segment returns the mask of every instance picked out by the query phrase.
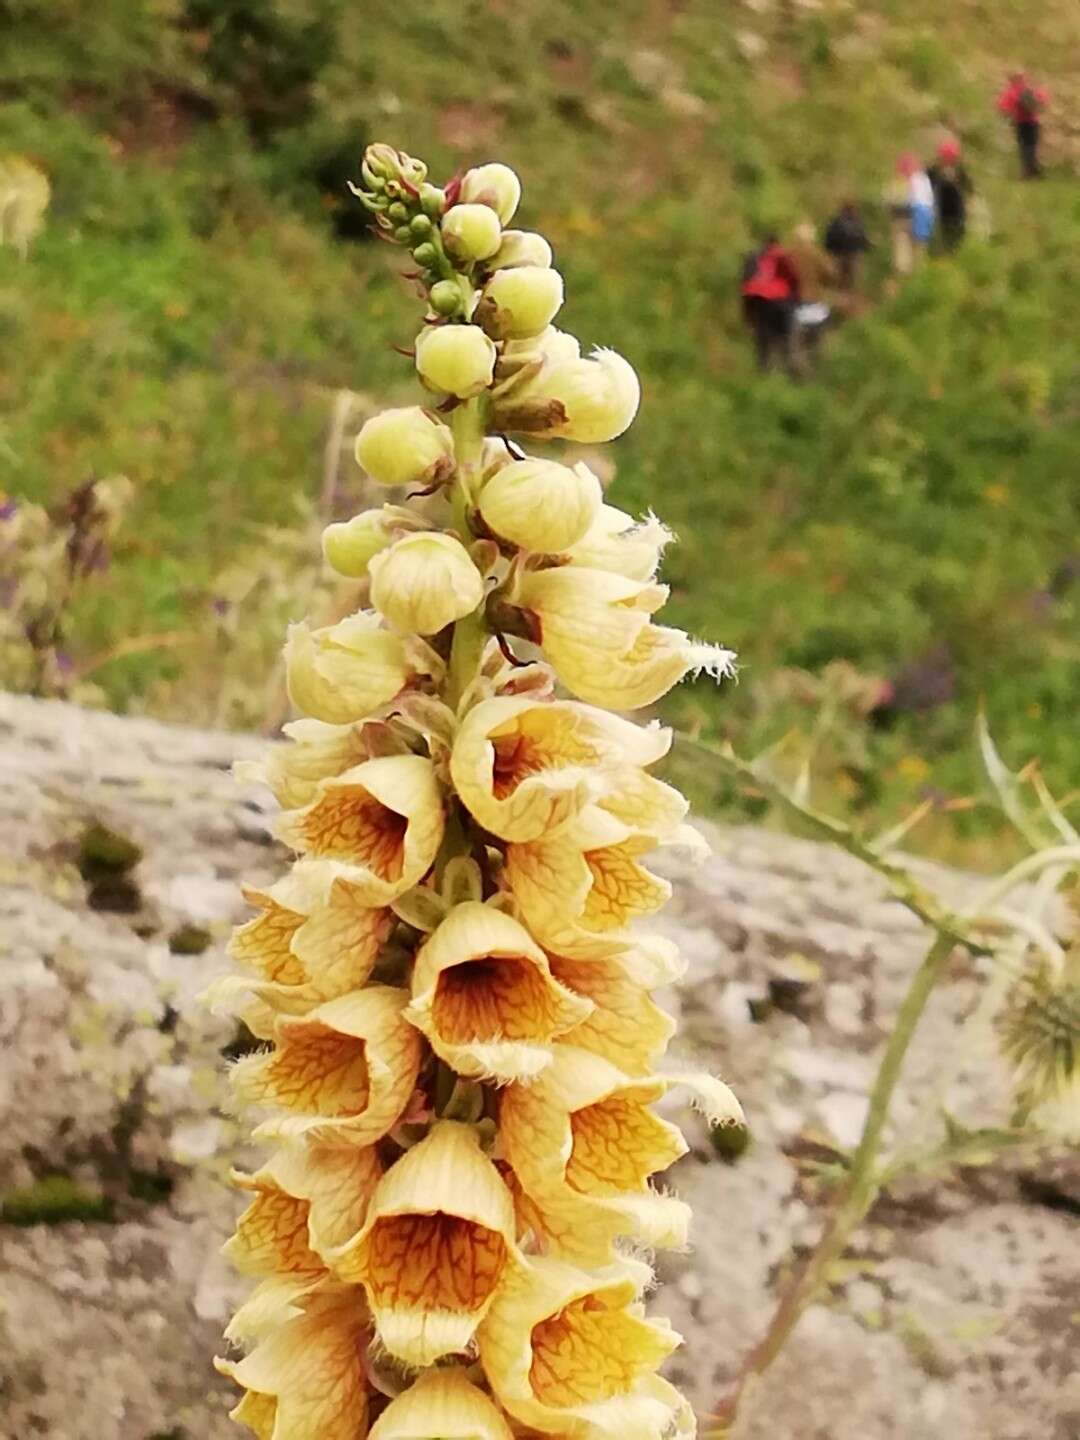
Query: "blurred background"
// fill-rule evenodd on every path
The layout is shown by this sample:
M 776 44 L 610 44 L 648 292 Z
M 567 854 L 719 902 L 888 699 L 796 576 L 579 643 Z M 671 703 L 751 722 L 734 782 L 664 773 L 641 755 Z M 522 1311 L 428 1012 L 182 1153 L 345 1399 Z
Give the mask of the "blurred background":
M 3 0 L 0 125 L 8 197 L 8 245 L 0 249 L 0 582 L 0 686 L 208 725 L 272 730 L 282 717 L 275 661 L 285 623 L 325 601 L 316 540 L 320 524 L 363 503 L 349 441 L 370 408 L 415 396 L 412 369 L 391 347 L 408 342 L 415 313 L 396 252 L 375 242 L 346 187 L 367 141 L 383 139 L 426 158 L 436 181 L 493 156 L 511 163 L 526 182 L 519 223 L 549 235 L 567 282 L 566 329 L 624 352 L 644 376 L 644 409 L 615 455 L 614 502 L 627 510 L 654 507 L 681 537 L 667 564 L 676 623 L 738 649 L 744 666 L 738 688 L 684 687 L 668 708 L 678 725 L 799 768 L 809 755 L 822 801 L 875 819 L 933 801 L 922 843 L 948 859 L 993 864 L 1002 836 L 981 795 L 973 726 L 981 702 L 1001 751 L 1016 768 L 1037 758 L 1059 796 L 1080 780 L 1076 745 L 1080 370 L 1077 359 L 1080 198 L 1080 15 L 1070 0 L 1027 6 L 922 0 L 629 0 L 623 5 L 476 0 L 381 4 L 320 0 Z M 862 304 L 828 337 L 817 370 L 802 382 L 756 374 L 738 303 L 742 259 L 764 232 L 824 225 L 846 196 L 858 200 L 872 240 Z M 981 218 L 961 249 L 892 282 L 883 192 L 902 149 L 928 157 L 947 130 L 961 139 Z M 1022 65 L 1050 89 L 1042 182 L 1019 184 L 1014 137 L 993 102 L 1008 73 Z M 697 803 L 737 817 L 753 806 L 693 763 Z

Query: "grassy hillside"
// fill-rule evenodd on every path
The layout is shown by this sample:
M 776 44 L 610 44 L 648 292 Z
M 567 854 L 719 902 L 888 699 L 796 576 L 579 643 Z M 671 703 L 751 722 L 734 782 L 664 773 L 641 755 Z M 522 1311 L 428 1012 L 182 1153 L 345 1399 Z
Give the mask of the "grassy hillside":
M 885 814 L 925 793 L 966 797 L 979 785 L 970 730 L 980 696 L 1005 754 L 1015 764 L 1037 755 L 1059 791 L 1080 783 L 1077 746 L 1080 380 L 1074 338 L 1080 328 L 1080 82 L 1068 68 L 1080 45 L 1080 14 L 1070 0 L 1029 8 L 972 0 L 733 4 L 450 1 L 367 6 L 335 0 L 1 0 L 0 125 L 4 148 L 33 158 L 51 176 L 54 204 L 28 262 L 0 250 L 0 490 L 52 503 L 91 474 L 127 473 L 137 490 L 110 572 L 86 592 L 70 647 L 85 656 L 108 652 L 124 637 L 195 632 L 200 643 L 134 651 L 94 673 L 111 702 L 218 715 L 204 658 L 222 578 L 266 559 L 265 526 L 297 528 L 321 489 L 322 447 L 339 387 L 383 399 L 411 394 L 409 366 L 389 348 L 409 338 L 414 305 L 394 275 L 400 257 L 355 237 L 342 186 L 367 140 L 381 137 L 428 158 L 436 177 L 493 155 L 516 165 L 527 184 L 521 223 L 548 233 L 567 281 L 566 329 L 622 350 L 643 373 L 647 394 L 637 425 L 617 446 L 616 504 L 655 507 L 683 537 L 668 566 L 678 622 L 741 650 L 744 680 L 724 697 L 689 688 L 670 704 L 673 717 L 751 748 L 813 734 L 829 787 L 852 805 Z M 740 260 L 757 226 L 820 218 L 848 191 L 865 198 L 877 230 L 869 312 L 834 336 L 818 378 L 802 386 L 753 374 L 734 296 Z M 875 204 L 899 148 L 931 146 L 944 122 L 959 131 L 995 232 L 887 294 L 884 226 Z M 994 87 L 1018 58 L 1040 72 L 1055 96 L 1045 182 L 1019 186 L 1010 136 L 993 112 Z M 876 678 L 891 678 L 933 708 L 869 724 L 862 713 Z M 266 667 L 260 647 L 226 653 L 222 666 Z M 302 588 L 267 606 L 268 621 L 307 602 Z M 961 820 L 973 836 L 985 825 L 979 808 Z

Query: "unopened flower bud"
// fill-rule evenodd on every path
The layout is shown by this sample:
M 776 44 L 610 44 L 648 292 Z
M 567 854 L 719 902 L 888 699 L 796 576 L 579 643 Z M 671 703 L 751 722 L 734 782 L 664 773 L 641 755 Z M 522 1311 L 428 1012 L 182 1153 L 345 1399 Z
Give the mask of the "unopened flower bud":
M 362 578 L 367 572 L 369 560 L 392 542 L 386 527 L 386 519 L 381 510 L 370 510 L 352 517 L 349 521 L 331 524 L 323 531 L 322 540 L 323 554 L 328 564 L 338 573 L 349 578 Z
M 459 193 L 461 201 L 486 205 L 495 211 L 503 225 L 509 224 L 517 208 L 521 195 L 521 185 L 516 173 L 506 165 L 499 163 L 492 163 L 470 169 L 462 179 Z
M 452 316 L 461 312 L 463 308 L 463 298 L 460 286 L 453 280 L 440 280 L 430 289 L 429 298 L 431 306 L 435 313 L 447 317 Z
M 396 226 L 393 232 L 394 239 L 399 243 L 404 244 L 410 243 L 413 239 L 411 228 L 406 224 Z
M 389 218 L 397 224 L 403 224 L 409 220 L 409 212 L 406 206 L 400 201 L 396 201 L 389 206 L 387 213 Z
M 424 532 L 402 538 L 373 558 L 369 566 L 372 604 L 398 632 L 425 635 L 435 634 L 447 625 L 478 608 L 483 598 L 483 579 L 468 553 L 458 540 L 442 532 Z
M 365 422 L 356 440 L 355 452 L 358 463 L 376 483 L 390 485 L 432 484 L 448 476 L 453 470 L 453 436 L 448 428 L 418 406 L 387 410 Z
M 416 246 L 412 252 L 413 257 L 419 265 L 425 268 L 431 268 L 435 266 L 438 260 L 438 253 L 434 245 L 426 240 Z
M 416 343 L 416 365 L 421 378 L 434 389 L 464 399 L 477 395 L 491 384 L 497 355 L 495 344 L 478 326 L 450 324 L 426 328 L 418 337 Z
M 418 214 L 411 219 L 410 224 L 410 229 L 413 236 L 421 240 L 430 235 L 433 227 L 431 219 L 425 214 Z
M 499 248 L 487 263 L 487 268 L 493 270 L 526 266 L 550 267 L 552 263 L 552 250 L 546 239 L 538 233 L 514 230 L 505 230 Z
M 478 508 L 485 523 L 494 534 L 516 545 L 541 553 L 557 553 L 579 542 L 589 530 L 601 508 L 602 492 L 598 479 L 583 462 L 571 467 L 552 461 L 531 458 L 506 464 L 488 481 L 481 493 Z
M 420 197 L 421 205 L 425 214 L 434 219 L 438 218 L 442 214 L 445 207 L 445 195 L 442 189 L 426 182 L 420 186 Z
M 597 349 L 590 358 L 569 358 L 547 362 L 536 375 L 495 407 L 494 423 L 502 429 L 552 438 L 563 438 L 589 444 L 609 441 L 624 432 L 632 422 L 640 402 L 640 383 L 634 370 L 624 358 L 609 349 Z
M 477 308 L 476 317 L 487 333 L 497 339 L 525 339 L 539 335 L 545 330 L 563 303 L 563 283 L 561 275 L 554 269 L 528 266 L 497 271 L 487 282 Z
M 494 210 L 483 204 L 457 204 L 447 211 L 441 222 L 441 231 L 446 248 L 455 258 L 468 262 L 486 259 L 498 250 L 501 239 L 501 228 L 498 216 Z

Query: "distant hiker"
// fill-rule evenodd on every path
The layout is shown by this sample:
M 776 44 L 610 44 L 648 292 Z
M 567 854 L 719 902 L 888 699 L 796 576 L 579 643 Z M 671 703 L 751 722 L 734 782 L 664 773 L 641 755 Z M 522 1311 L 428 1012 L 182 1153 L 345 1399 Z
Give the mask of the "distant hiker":
M 762 373 L 770 369 L 774 356 L 778 354 L 789 373 L 795 373 L 796 367 L 793 346 L 794 310 L 801 297 L 800 276 L 790 255 L 779 242 L 776 234 L 770 234 L 761 249 L 748 257 L 744 264 L 741 288 L 744 315 L 753 332 L 758 366 Z
M 936 163 L 927 171 L 933 190 L 937 213 L 940 222 L 942 243 L 945 250 L 950 251 L 956 249 L 964 238 L 967 218 L 967 201 L 974 188 L 969 175 L 961 160 L 961 143 L 954 137 L 946 137 L 938 146 Z
M 836 215 L 831 219 L 825 231 L 824 248 L 835 262 L 839 287 L 849 296 L 858 289 L 863 254 L 872 247 L 855 202 L 849 199 L 844 201 Z
M 903 276 L 911 273 L 917 257 L 924 253 L 933 234 L 935 221 L 934 192 L 929 178 L 914 154 L 904 153 L 897 160 L 896 174 L 886 193 L 886 202 L 890 211 L 893 263 L 896 273 Z
M 1012 122 L 1016 133 L 1023 179 L 1035 178 L 1043 174 L 1038 154 L 1041 131 L 1040 116 L 1048 101 L 1048 93 L 1044 88 L 1033 84 L 1023 70 L 1011 74 L 1010 81 L 998 96 L 997 109 Z
M 800 282 L 800 297 L 795 309 L 795 337 L 799 361 L 809 362 L 815 359 L 832 313 L 830 305 L 826 302 L 827 292 L 837 279 L 837 268 L 828 253 L 818 244 L 814 225 L 805 219 L 795 228 L 788 252 L 798 274 Z

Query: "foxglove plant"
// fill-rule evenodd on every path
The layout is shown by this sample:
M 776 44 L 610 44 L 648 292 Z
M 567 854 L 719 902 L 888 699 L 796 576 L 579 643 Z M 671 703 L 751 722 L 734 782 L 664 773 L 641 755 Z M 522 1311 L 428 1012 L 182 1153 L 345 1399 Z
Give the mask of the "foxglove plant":
M 356 457 L 373 481 L 425 493 L 422 508 L 390 503 L 325 531 L 325 557 L 338 572 L 366 583 L 367 608 L 327 628 L 292 627 L 285 650 L 290 698 L 301 713 L 261 772 L 283 807 L 277 833 L 298 858 L 279 884 L 246 894 L 257 914 L 236 932 L 230 949 L 239 969 L 213 986 L 213 1001 L 234 1007 L 266 1047 L 235 1064 L 235 1093 L 263 1110 L 253 1136 L 275 1147 L 258 1171 L 236 1180 L 252 1197 L 226 1250 L 259 1283 L 226 1332 L 247 1353 L 217 1363 L 245 1392 L 233 1414 L 263 1440 L 395 1440 L 431 1436 L 509 1440 L 512 1431 L 643 1440 L 693 1428 L 686 1401 L 656 1372 L 680 1337 L 644 1312 L 648 1250 L 685 1243 L 689 1209 L 652 1181 L 687 1149 L 680 1131 L 651 1108 L 671 1088 L 683 1088 L 715 1124 L 742 1123 L 735 1097 L 713 1076 L 655 1070 L 675 1027 L 651 995 L 680 972 L 673 946 L 630 927 L 665 904 L 670 887 L 642 862 L 655 846 L 703 842 L 687 825 L 684 797 L 648 772 L 669 748 L 670 732 L 608 712 L 647 707 L 689 672 L 731 673 L 733 655 L 653 622 L 667 592 L 655 577 L 668 532 L 609 506 L 588 466 L 526 456 L 508 436 L 605 442 L 627 429 L 639 405 L 638 377 L 613 351 L 582 356 L 576 339 L 551 327 L 564 291 L 542 236 L 508 229 L 521 194 L 508 167 L 485 164 L 440 190 L 420 162 L 382 145 L 367 150 L 359 195 L 384 237 L 411 250 L 427 311 L 414 356 L 429 404 L 386 411 L 362 427 Z

